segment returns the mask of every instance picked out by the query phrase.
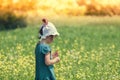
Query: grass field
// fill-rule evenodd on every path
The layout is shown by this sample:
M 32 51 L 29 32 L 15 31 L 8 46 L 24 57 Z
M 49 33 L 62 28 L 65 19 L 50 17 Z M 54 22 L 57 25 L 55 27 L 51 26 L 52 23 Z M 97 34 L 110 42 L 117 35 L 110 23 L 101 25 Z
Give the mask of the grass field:
M 97 17 L 93 18 L 90 17 L 86 18 L 76 19 L 72 18 L 67 20 L 62 21 L 57 21 L 53 20 L 56 25 L 60 35 L 51 45 L 53 51 L 58 50 L 60 54 L 59 55 L 61 59 L 60 63 L 56 64 L 55 67 L 55 71 L 57 79 L 58 80 L 120 80 L 120 18 L 115 17 L 101 17 L 97 18 Z M 34 80 L 35 66 L 34 49 L 38 40 L 37 38 L 38 34 L 39 25 L 30 25 L 26 28 L 18 29 L 7 31 L 1 31 L 0 34 L 0 80 Z

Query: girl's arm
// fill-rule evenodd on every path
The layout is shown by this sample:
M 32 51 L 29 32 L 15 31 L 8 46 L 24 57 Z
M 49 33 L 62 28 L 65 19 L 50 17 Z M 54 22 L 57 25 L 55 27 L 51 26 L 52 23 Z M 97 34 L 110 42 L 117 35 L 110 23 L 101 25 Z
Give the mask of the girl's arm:
M 50 53 L 47 53 L 45 56 L 45 64 L 47 65 L 51 65 L 56 63 L 60 61 L 60 58 L 58 57 L 56 57 L 52 59 L 50 59 Z

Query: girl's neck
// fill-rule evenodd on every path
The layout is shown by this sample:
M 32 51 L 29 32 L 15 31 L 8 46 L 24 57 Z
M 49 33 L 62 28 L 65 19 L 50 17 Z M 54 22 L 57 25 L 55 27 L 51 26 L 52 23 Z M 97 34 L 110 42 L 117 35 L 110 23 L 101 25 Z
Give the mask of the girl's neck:
M 40 43 L 48 44 L 46 40 L 44 39 L 45 40 L 41 40 Z

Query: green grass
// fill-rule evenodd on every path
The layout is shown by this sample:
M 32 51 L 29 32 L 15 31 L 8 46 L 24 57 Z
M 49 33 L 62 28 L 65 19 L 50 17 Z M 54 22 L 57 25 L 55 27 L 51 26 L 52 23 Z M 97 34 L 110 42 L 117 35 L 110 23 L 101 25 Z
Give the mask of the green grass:
M 53 51 L 58 50 L 60 54 L 59 55 L 61 59 L 60 63 L 56 64 L 55 67 L 55 71 L 57 78 L 57 80 L 119 80 L 120 78 L 120 26 L 120 22 L 118 18 L 90 18 L 88 17 L 87 19 L 81 18 L 83 19 L 77 19 L 77 21 L 74 21 L 75 19 L 65 21 L 57 22 L 59 21 L 54 21 L 60 34 L 51 45 Z M 37 40 L 39 27 L 40 26 L 36 25 L 32 26 L 32 23 L 29 27 L 20 29 L 20 28 L 14 30 L 6 31 L 1 31 L 0 34 L 0 80 L 33 80 L 34 78 L 35 65 L 34 56 L 34 49 L 38 40 L 38 38 Z

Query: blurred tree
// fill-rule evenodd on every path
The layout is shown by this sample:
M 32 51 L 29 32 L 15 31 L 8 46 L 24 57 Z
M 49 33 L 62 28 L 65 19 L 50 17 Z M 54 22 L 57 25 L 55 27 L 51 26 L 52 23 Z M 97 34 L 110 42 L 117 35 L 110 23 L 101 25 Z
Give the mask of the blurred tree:
M 14 29 L 20 27 L 20 28 L 28 26 L 27 25 L 27 24 L 24 16 L 18 16 L 14 14 L 11 10 L 0 10 L 1 14 L 0 12 L 0 30 L 5 30 Z

